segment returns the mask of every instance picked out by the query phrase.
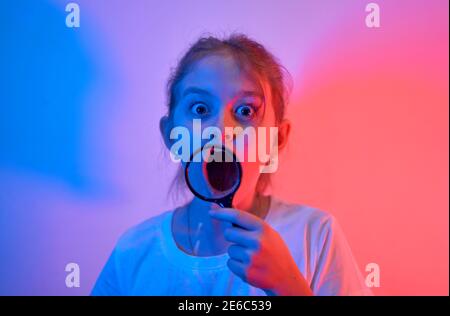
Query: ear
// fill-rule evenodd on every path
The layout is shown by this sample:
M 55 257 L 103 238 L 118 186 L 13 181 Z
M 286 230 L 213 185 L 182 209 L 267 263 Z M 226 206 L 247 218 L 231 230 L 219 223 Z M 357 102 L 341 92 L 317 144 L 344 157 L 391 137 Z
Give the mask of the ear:
M 159 126 L 162 137 L 167 148 L 170 150 L 172 144 L 172 140 L 170 138 L 170 133 L 172 129 L 172 120 L 166 115 L 160 119 L 160 121 Z
M 278 129 L 278 149 L 279 151 L 283 150 L 287 143 L 290 135 L 291 128 L 291 124 L 289 120 L 285 119 L 283 119 L 283 121 L 279 124 Z

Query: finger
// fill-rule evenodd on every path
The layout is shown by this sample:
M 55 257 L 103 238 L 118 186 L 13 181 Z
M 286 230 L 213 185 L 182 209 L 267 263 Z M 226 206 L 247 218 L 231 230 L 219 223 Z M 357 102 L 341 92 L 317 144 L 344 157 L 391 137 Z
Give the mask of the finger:
M 255 232 L 249 231 L 241 228 L 235 227 L 231 227 L 233 228 L 227 228 L 224 233 L 224 236 L 227 241 L 237 244 L 244 247 L 253 249 L 257 249 L 259 244 L 259 237 Z
M 227 262 L 227 265 L 230 270 L 236 275 L 246 282 L 247 278 L 246 277 L 246 265 L 241 262 L 237 261 L 233 259 L 229 259 Z
M 239 245 L 235 244 L 232 244 L 228 249 L 228 253 L 230 258 L 247 264 L 251 262 L 251 256 L 248 249 Z
M 243 228 L 250 230 L 259 230 L 263 224 L 263 220 L 256 216 L 247 212 L 231 208 L 223 208 L 219 210 L 210 210 L 209 213 L 213 218 L 220 220 L 226 221 L 237 225 Z

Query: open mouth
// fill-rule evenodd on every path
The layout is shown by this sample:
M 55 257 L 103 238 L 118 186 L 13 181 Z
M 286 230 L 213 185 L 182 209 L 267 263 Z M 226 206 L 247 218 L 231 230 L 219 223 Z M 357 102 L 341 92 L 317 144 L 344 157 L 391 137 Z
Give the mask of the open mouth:
M 231 190 L 235 186 L 239 180 L 239 174 L 238 163 L 231 155 L 231 154 L 223 150 L 212 147 L 209 154 L 213 155 L 215 150 L 220 150 L 222 159 L 219 161 L 212 161 L 206 163 L 206 177 L 209 183 L 213 189 L 223 192 Z M 230 162 L 225 160 L 231 160 Z

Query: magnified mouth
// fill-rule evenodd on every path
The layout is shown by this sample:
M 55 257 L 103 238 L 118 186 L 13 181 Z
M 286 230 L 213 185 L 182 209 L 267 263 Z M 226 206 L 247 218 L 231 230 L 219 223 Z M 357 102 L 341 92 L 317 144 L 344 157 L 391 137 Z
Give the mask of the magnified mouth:
M 239 176 L 238 163 L 235 159 L 230 159 L 230 154 L 223 150 L 216 148 L 212 147 L 209 154 L 213 155 L 215 150 L 219 150 L 221 155 L 221 161 L 212 161 L 206 163 L 206 175 L 208 182 L 211 186 L 214 189 L 222 192 L 231 190 L 235 186 L 239 180 Z M 225 160 L 232 160 L 234 161 L 228 162 Z M 228 156 L 228 159 L 225 158 Z

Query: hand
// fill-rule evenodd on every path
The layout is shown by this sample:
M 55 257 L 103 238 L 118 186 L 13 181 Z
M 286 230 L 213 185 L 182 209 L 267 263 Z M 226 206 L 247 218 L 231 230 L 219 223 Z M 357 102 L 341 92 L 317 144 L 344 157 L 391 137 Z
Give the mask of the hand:
M 225 230 L 224 236 L 226 240 L 233 243 L 228 249 L 228 253 L 230 258 L 227 264 L 231 271 L 243 280 L 253 286 L 263 289 L 267 295 L 311 295 L 313 294 L 306 281 L 299 270 L 288 248 L 280 235 L 270 225 L 260 218 L 250 213 L 231 208 L 223 208 L 218 210 L 212 210 L 208 213 L 215 219 L 228 222 L 235 225 Z

